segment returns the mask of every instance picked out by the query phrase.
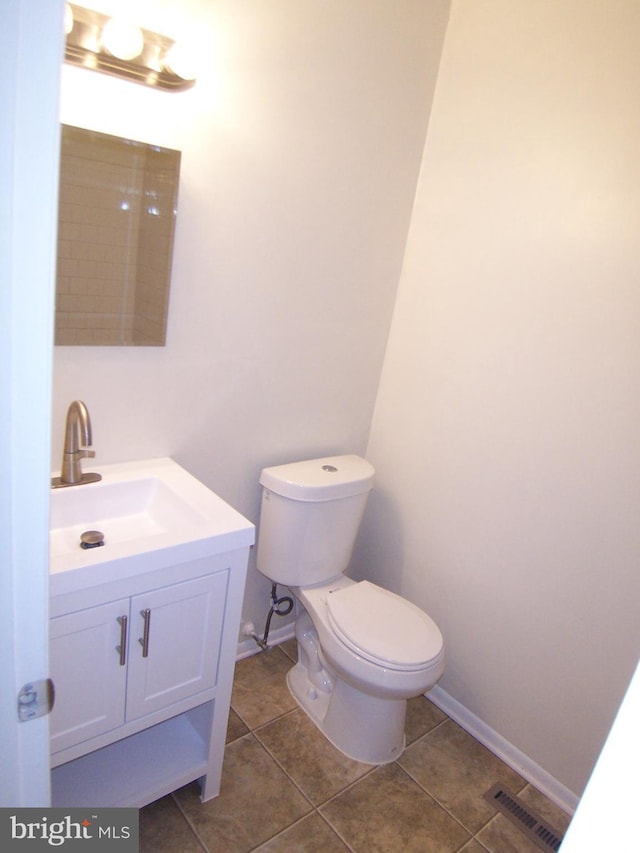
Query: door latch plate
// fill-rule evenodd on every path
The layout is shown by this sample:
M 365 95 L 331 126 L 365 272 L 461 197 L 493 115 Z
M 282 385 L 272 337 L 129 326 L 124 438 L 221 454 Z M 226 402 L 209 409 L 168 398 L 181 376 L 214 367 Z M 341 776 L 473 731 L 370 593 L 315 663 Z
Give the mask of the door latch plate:
M 50 713 L 53 708 L 55 696 L 55 691 L 52 679 L 49 678 L 36 681 L 29 682 L 23 686 L 18 695 L 18 717 L 21 722 L 28 721 Z

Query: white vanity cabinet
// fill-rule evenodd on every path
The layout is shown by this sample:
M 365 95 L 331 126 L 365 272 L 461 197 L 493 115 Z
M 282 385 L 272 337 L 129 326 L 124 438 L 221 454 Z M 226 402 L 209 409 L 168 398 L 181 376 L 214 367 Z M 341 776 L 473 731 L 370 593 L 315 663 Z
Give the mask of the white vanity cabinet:
M 199 780 L 203 802 L 216 796 L 219 791 L 248 557 L 256 533 L 251 523 L 171 459 L 163 458 L 101 466 L 101 481 L 52 490 L 50 556 L 50 667 L 55 696 L 50 725 L 52 807 L 141 807 L 193 781 Z M 82 547 L 82 533 L 98 529 L 104 537 L 102 546 L 87 550 Z
M 128 612 L 129 600 L 123 599 L 54 618 L 50 623 L 50 671 L 56 693 L 53 710 L 50 717 L 50 746 L 53 753 L 108 731 L 123 723 L 126 697 L 126 668 L 119 666 L 116 649 L 122 633 L 118 622 L 124 611 Z
M 150 713 L 215 686 L 227 591 L 227 571 L 214 574 L 143 594 L 132 599 L 130 623 L 131 627 L 129 648 L 130 652 L 126 719 L 133 719 Z
M 52 618 L 50 632 L 50 667 L 57 697 L 50 720 L 51 751 L 58 752 L 123 724 L 172 705 L 215 686 L 226 599 L 228 573 L 223 571 L 68 614 Z
M 203 801 L 217 795 L 219 788 L 248 552 L 248 548 L 229 554 L 218 555 L 51 598 L 50 667 L 56 696 L 50 722 L 53 806 L 142 806 L 191 781 L 200 779 Z

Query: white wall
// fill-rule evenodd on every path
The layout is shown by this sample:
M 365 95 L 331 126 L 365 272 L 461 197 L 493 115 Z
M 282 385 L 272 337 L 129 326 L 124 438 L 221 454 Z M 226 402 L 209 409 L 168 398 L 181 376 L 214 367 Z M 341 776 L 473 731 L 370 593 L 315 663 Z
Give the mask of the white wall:
M 638 726 L 640 715 L 640 665 L 636 669 L 584 792 L 561 848 L 562 853 L 599 853 L 604 850 L 628 850 L 637 832 L 637 787 L 635 783 L 640 752 L 640 732 Z
M 429 611 L 443 630 L 449 659 L 441 688 L 571 790 L 580 793 L 618 707 L 640 651 L 639 576 L 640 402 L 636 369 L 640 359 L 640 158 L 640 51 L 640 7 L 635 0 L 536 0 L 453 0 L 394 319 L 367 451 L 379 474 L 361 539 L 356 570 L 398 590 Z
M 105 0 L 92 6 L 106 12 L 123 10 L 142 26 L 190 43 L 199 67 L 197 86 L 184 93 L 165 93 L 68 66 L 63 68 L 61 121 L 182 149 L 183 156 L 167 345 L 161 349 L 57 347 L 55 353 L 52 453 L 56 466 L 61 453 L 66 407 L 75 397 L 86 401 L 92 417 L 96 460 L 85 463 L 85 471 L 111 461 L 170 455 L 255 522 L 259 505 L 258 471 L 266 465 L 335 452 L 364 452 L 368 434 L 412 206 L 448 3 L 413 0 L 269 0 Z M 268 606 L 268 582 L 250 570 L 244 615 L 262 629 Z

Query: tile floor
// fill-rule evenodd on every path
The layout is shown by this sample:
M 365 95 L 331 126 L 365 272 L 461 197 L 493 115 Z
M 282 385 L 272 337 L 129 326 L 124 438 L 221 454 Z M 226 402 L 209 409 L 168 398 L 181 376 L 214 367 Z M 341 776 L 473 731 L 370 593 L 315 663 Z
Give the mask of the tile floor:
M 294 640 L 237 663 L 220 797 L 201 804 L 196 782 L 140 810 L 140 853 L 327 853 L 350 851 L 357 853 L 457 853 L 540 853 L 539 848 L 482 798 L 485 792 L 498 782 L 529 805 L 560 834 L 565 831 L 570 818 L 422 696 L 409 702 L 407 721 L 407 747 L 397 762 L 377 768 L 346 758 L 325 739 L 291 697 L 284 678 L 296 655 Z

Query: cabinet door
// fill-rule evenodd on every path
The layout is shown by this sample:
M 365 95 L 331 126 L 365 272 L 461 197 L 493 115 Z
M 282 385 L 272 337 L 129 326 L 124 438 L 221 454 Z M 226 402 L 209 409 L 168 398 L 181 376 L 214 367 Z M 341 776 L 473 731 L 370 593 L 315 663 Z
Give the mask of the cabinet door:
M 218 662 L 229 572 L 225 571 L 135 596 L 132 600 L 131 613 L 132 630 L 130 644 L 126 718 L 130 720 L 152 712 L 212 687 L 216 685 Z
M 52 753 L 108 731 L 124 722 L 126 678 L 126 666 L 122 664 L 118 647 L 126 638 L 126 624 L 118 620 L 129 615 L 129 599 L 125 599 L 54 618 L 50 624 L 50 668 L 55 690 L 54 706 L 50 718 L 50 740 Z

